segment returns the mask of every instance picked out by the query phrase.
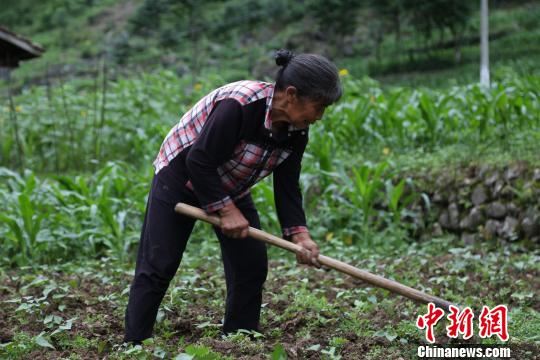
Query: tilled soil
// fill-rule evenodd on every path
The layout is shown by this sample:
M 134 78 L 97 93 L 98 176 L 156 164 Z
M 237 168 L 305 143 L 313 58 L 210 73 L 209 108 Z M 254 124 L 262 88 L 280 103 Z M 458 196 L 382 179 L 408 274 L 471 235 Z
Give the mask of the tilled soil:
M 224 284 L 222 274 L 211 269 L 220 269 L 219 260 L 215 264 L 179 273 L 169 288 L 183 291 L 182 295 L 166 296 L 162 304 L 161 320 L 156 324 L 154 342 L 142 347 L 166 349 L 167 358 L 179 353 L 189 344 L 204 346 L 223 356 L 238 359 L 267 359 L 278 343 L 283 346 L 290 359 L 326 359 L 330 358 L 355 359 L 407 359 L 423 341 L 423 332 L 413 327 L 418 314 L 425 313 L 425 307 L 333 271 L 298 268 L 284 261 L 272 261 L 263 299 L 263 311 L 261 325 L 261 337 L 222 337 L 220 325 L 223 313 Z M 124 353 L 128 347 L 122 346 L 123 330 L 123 315 L 127 299 L 127 288 L 131 280 L 130 271 L 113 264 L 91 263 L 73 270 L 52 268 L 27 270 L 8 270 L 0 274 L 0 343 L 5 345 L 9 343 L 30 344 L 34 348 L 24 353 L 23 358 L 36 359 L 78 358 L 84 359 L 131 358 Z M 533 268 L 526 271 L 510 270 L 487 282 L 484 274 L 467 272 L 469 286 L 462 295 L 488 297 L 490 303 L 505 303 L 510 307 L 524 306 L 538 312 L 538 301 L 532 300 L 525 305 L 517 299 L 508 297 L 508 293 L 525 290 L 539 293 L 538 268 Z M 395 278 L 409 278 L 412 270 L 419 284 L 429 284 L 434 275 L 452 278 L 452 256 L 442 255 L 430 262 L 433 266 L 412 268 L 406 263 L 385 269 L 393 271 Z M 528 358 L 532 354 L 538 354 L 538 345 L 518 341 L 511 344 L 515 358 Z M 32 338 L 44 333 L 53 348 L 36 346 Z M 436 330 L 438 344 L 455 343 L 444 336 L 444 327 L 438 326 Z M 71 327 L 51 336 L 52 332 L 74 317 Z M 444 293 L 444 285 L 430 285 L 435 294 Z M 21 304 L 31 304 L 33 300 L 37 305 L 28 309 L 20 309 Z M 60 323 L 51 326 L 50 316 L 58 318 Z M 480 339 L 475 336 L 466 343 L 478 343 Z M 507 292 L 498 292 L 503 287 L 509 288 Z M 378 264 L 377 268 L 385 268 L 384 264 Z M 45 297 L 47 287 L 52 288 Z

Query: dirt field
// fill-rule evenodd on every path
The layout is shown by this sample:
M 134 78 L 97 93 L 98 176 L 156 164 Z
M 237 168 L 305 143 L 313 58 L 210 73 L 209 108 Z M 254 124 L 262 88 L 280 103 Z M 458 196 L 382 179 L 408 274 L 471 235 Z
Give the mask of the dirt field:
M 0 354 L 2 358 L 29 358 L 34 359 L 171 358 L 180 354 L 198 359 L 278 359 L 287 357 L 293 359 L 407 359 L 415 356 L 418 345 L 425 343 L 423 332 L 415 327 L 416 316 L 426 313 L 426 307 L 382 290 L 370 288 L 358 281 L 330 270 L 317 270 L 297 267 L 289 256 L 284 259 L 272 252 L 271 268 L 263 300 L 262 333 L 242 334 L 223 336 L 221 332 L 225 288 L 219 255 L 208 249 L 209 254 L 187 256 L 163 301 L 156 326 L 154 339 L 138 347 L 122 345 L 123 317 L 132 270 L 131 264 L 120 264 L 110 259 L 85 263 L 0 271 Z M 540 305 L 534 294 L 540 293 L 538 255 L 516 249 L 487 252 L 476 249 L 455 247 L 442 241 L 433 245 L 417 245 L 392 254 L 373 254 L 368 260 L 348 259 L 363 268 L 453 301 L 470 306 L 478 315 L 482 305 L 506 304 L 509 309 L 510 348 L 515 359 L 531 359 L 539 354 L 538 342 Z M 448 339 L 442 321 L 436 328 L 437 344 L 463 343 L 463 339 Z M 494 338 L 481 339 L 476 335 L 466 343 L 497 343 Z

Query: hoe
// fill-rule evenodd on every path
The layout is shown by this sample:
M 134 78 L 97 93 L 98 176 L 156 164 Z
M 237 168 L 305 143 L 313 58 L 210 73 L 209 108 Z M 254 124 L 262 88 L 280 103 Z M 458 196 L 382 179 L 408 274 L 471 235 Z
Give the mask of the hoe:
M 335 259 L 323 255 L 319 255 L 318 260 L 321 265 L 334 269 L 375 286 L 423 303 L 433 303 L 438 307 L 447 310 L 452 303 L 437 297 L 430 295 L 397 282 L 355 267 Z M 291 242 L 278 237 L 255 228 L 249 226 L 249 236 L 260 241 L 271 244 L 290 251 L 296 253 L 302 252 L 307 250 Z M 181 214 L 210 223 L 215 226 L 220 226 L 220 221 L 218 217 L 206 214 L 203 210 L 184 203 L 178 203 L 175 207 L 175 211 Z

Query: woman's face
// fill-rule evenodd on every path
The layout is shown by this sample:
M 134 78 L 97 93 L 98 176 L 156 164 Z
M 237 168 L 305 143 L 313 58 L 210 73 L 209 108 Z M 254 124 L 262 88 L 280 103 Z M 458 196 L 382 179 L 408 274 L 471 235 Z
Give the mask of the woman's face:
M 289 119 L 289 123 L 297 128 L 302 129 L 306 128 L 322 118 L 323 115 L 326 108 L 326 106 L 315 101 L 307 99 L 301 98 L 296 97 L 296 100 L 289 103 L 286 110 L 287 115 Z

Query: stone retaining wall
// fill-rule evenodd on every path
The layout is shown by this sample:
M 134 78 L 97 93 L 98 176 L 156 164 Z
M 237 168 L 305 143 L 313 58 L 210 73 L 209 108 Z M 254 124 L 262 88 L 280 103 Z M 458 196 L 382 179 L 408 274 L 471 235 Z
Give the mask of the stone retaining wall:
M 416 203 L 413 207 L 413 211 L 422 211 L 424 219 L 432 219 L 421 232 L 421 237 L 439 235 L 446 231 L 457 234 L 468 244 L 484 240 L 503 240 L 507 241 L 528 240 L 540 245 L 540 168 L 533 168 L 523 161 L 501 168 L 485 165 L 473 166 L 448 174 L 439 175 L 435 178 L 425 177 L 415 180 L 417 191 L 423 192 L 428 196 L 430 204 L 426 206 L 426 201 Z

